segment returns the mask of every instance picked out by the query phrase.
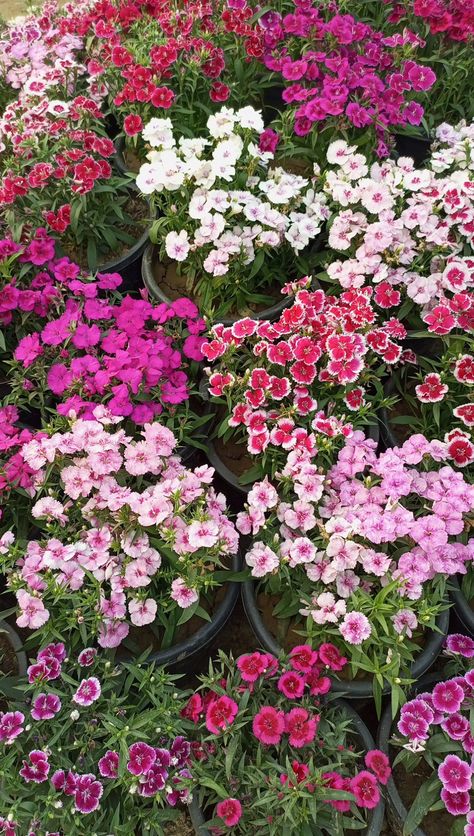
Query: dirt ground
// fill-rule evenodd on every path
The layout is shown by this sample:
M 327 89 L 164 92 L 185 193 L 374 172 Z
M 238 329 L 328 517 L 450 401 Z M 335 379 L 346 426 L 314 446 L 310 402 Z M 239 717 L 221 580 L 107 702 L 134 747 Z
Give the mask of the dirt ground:
M 14 18 L 25 13 L 26 6 L 25 0 L 0 0 L 0 18 L 7 20 Z

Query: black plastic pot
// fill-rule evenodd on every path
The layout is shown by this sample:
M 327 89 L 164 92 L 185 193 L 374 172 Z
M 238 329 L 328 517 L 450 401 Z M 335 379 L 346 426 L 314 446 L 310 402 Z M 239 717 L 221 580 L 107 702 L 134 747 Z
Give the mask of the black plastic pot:
M 149 662 L 154 662 L 159 666 L 169 666 L 174 672 L 191 672 L 196 664 L 224 627 L 232 614 L 239 595 L 239 583 L 230 581 L 226 585 L 226 589 L 224 598 L 215 611 L 210 622 L 204 622 L 203 626 L 199 628 L 193 636 L 169 648 L 152 653 L 149 657 Z M 231 572 L 238 572 L 241 567 L 241 558 L 239 553 L 232 557 L 231 566 Z M 129 656 L 126 661 L 130 660 Z
M 132 175 L 135 177 L 137 172 L 129 168 L 126 161 L 125 155 L 126 145 L 124 136 L 120 136 L 115 139 L 114 143 L 115 147 L 114 162 L 116 168 L 121 175 L 126 176 Z
M 151 296 L 162 303 L 171 304 L 173 300 L 160 288 L 154 277 L 153 264 L 159 261 L 159 256 L 157 248 L 151 244 L 146 247 L 143 257 L 141 269 L 143 282 L 148 290 Z M 252 313 L 252 318 L 260 320 L 268 320 L 273 321 L 277 319 L 285 308 L 291 304 L 291 297 L 284 297 L 277 303 L 259 312 Z M 233 325 L 242 316 L 234 316 L 236 317 L 226 318 L 219 317 L 217 321 L 227 326 Z
M 452 600 L 454 604 L 453 610 L 462 627 L 462 631 L 474 638 L 474 612 L 465 596 L 464 595 L 457 577 L 451 577 L 450 582 L 452 588 L 450 594 Z
M 432 141 L 430 137 L 426 136 L 412 136 L 404 134 L 395 134 L 395 149 L 397 156 L 410 157 L 414 160 L 416 167 L 423 167 L 430 156 Z
M 27 657 L 22 648 L 22 642 L 16 632 L 6 621 L 0 620 L 0 634 L 6 636 L 7 641 L 15 652 L 18 666 L 18 675 L 23 677 L 26 673 L 27 667 Z
M 98 266 L 98 273 L 118 272 L 122 277 L 122 283 L 119 288 L 122 293 L 134 290 L 140 289 L 141 285 L 142 269 L 142 258 L 149 239 L 149 225 L 136 242 L 136 243 L 119 258 L 105 263 Z
M 403 442 L 396 432 L 395 425 L 391 424 L 388 410 L 384 407 L 381 407 L 379 411 L 379 416 L 380 438 L 382 450 L 386 450 L 395 447 L 399 447 Z M 392 395 L 397 391 L 393 377 L 389 377 L 384 386 L 384 396 L 388 397 Z
M 399 793 L 393 777 L 391 777 L 387 783 L 386 790 L 387 806 L 386 804 L 387 818 L 392 831 L 397 836 L 402 836 L 403 832 L 403 827 L 407 817 L 408 812 Z M 389 743 L 394 722 L 392 718 L 391 707 L 392 706 L 388 705 L 381 719 L 377 734 L 377 747 L 389 757 L 389 752 L 390 748 Z M 412 688 L 411 696 L 421 692 L 430 690 L 440 679 L 439 675 L 431 675 L 425 677 Z M 410 836 L 427 836 L 421 828 L 417 827 Z
M 279 655 L 282 649 L 278 642 L 265 625 L 257 605 L 254 580 L 242 583 L 242 600 L 247 617 L 255 635 L 263 647 L 274 655 Z M 411 669 L 411 677 L 416 680 L 425 674 L 431 667 L 441 651 L 449 628 L 449 611 L 445 610 L 438 617 L 436 624 L 441 632 L 430 631 L 424 648 L 414 662 Z M 372 680 L 362 680 L 346 681 L 333 679 L 332 692 L 343 694 L 346 699 L 356 700 L 363 699 L 371 699 L 373 695 Z M 391 687 L 388 683 L 383 690 L 383 695 L 390 695 Z
M 350 719 L 357 735 L 361 740 L 363 750 L 367 751 L 374 748 L 375 744 L 369 730 L 357 712 L 344 700 L 339 699 L 336 703 Z M 366 829 L 357 831 L 362 836 L 380 836 L 384 821 L 385 803 L 382 797 L 379 804 L 369 815 L 368 825 Z M 189 807 L 189 814 L 197 836 L 211 836 L 206 826 L 206 819 L 195 797 Z

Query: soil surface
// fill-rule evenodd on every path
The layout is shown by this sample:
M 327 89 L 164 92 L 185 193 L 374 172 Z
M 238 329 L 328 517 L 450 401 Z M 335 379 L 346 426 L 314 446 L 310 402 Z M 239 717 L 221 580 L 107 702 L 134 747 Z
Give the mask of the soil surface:
M 253 461 L 244 444 L 238 443 L 231 440 L 226 442 L 221 438 L 214 439 L 214 447 L 220 459 L 235 476 L 240 477 L 250 469 L 253 465 Z
M 16 654 L 8 639 L 8 634 L 0 631 L 0 674 L 18 676 L 18 664 Z
M 413 772 L 407 773 L 402 764 L 397 765 L 393 772 L 393 777 L 402 800 L 406 808 L 410 808 L 420 788 L 424 782 L 432 776 L 433 772 L 425 761 L 422 760 Z M 453 817 L 445 810 L 439 810 L 424 817 L 420 827 L 427 836 L 443 836 L 450 833 L 453 822 Z M 393 833 L 401 833 L 402 829 L 397 827 L 395 822 L 392 822 Z

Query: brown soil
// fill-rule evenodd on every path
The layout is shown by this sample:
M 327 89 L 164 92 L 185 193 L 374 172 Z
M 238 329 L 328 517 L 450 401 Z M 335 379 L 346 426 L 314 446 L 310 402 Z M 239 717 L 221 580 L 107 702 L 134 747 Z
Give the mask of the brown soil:
M 148 203 L 138 196 L 131 196 L 124 207 L 125 211 L 132 220 L 121 227 L 122 231 L 137 240 L 142 236 L 150 220 L 150 209 Z M 73 261 L 85 269 L 88 270 L 87 246 L 79 246 L 73 242 L 65 241 L 60 243 L 66 255 Z M 99 272 L 108 262 L 118 259 L 127 253 L 133 245 L 123 242 L 119 242 L 117 248 L 112 252 L 109 251 L 102 259 L 97 268 Z
M 139 157 L 135 150 L 129 148 L 125 148 L 123 155 L 124 161 L 126 165 L 127 171 L 137 174 L 138 173 L 143 162 Z
M 187 812 L 183 811 L 175 822 L 165 825 L 164 830 L 167 836 L 194 836 L 195 831 L 190 818 Z
M 18 663 L 15 651 L 9 641 L 7 633 L 0 632 L 0 673 L 7 675 L 18 675 L 19 671 L 18 667 Z
M 393 769 L 393 777 L 402 800 L 407 810 L 409 810 L 422 784 L 433 775 L 433 771 L 425 761 L 421 760 L 413 772 L 407 772 L 401 763 Z M 453 818 L 445 809 L 427 814 L 419 826 L 426 836 L 439 836 L 450 833 L 453 822 Z M 402 829 L 393 818 L 393 814 L 388 810 L 388 818 L 394 834 L 398 836 L 402 834 Z
M 214 442 L 215 449 L 221 460 L 233 474 L 239 477 L 248 471 L 253 465 L 253 461 L 244 444 L 234 442 L 232 439 L 226 442 L 221 438 L 217 438 Z
M 275 161 L 274 167 L 282 167 L 286 172 L 307 178 L 311 178 L 314 175 L 312 163 L 304 159 L 294 159 L 286 158 L 278 159 L 278 157 Z
M 175 262 L 162 263 L 155 254 L 152 263 L 152 268 L 154 280 L 162 292 L 172 301 L 185 296 L 189 297 L 199 305 L 199 300 L 193 288 L 188 285 L 188 279 L 184 273 L 179 274 L 177 271 L 177 266 Z M 280 287 L 277 285 L 265 289 L 265 293 L 269 298 L 268 302 L 258 304 L 250 307 L 244 310 L 238 310 L 232 309 L 224 314 L 225 318 L 250 315 L 253 313 L 257 313 L 280 301 L 281 297 Z

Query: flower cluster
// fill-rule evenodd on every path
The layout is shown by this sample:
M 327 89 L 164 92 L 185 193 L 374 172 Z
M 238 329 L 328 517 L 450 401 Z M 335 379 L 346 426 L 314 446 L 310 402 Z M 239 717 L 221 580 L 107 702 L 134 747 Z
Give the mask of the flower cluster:
M 474 11 L 470 3 L 466 3 L 465 0 L 410 0 L 408 7 L 411 14 L 420 19 L 429 26 L 429 31 L 434 35 L 439 35 L 457 42 L 470 41 L 474 35 Z M 383 0 L 393 6 L 389 19 L 398 23 L 406 14 L 406 6 L 396 0 Z
M 374 443 L 357 432 L 347 440 L 327 478 L 319 472 L 309 454 L 291 452 L 279 480 L 279 493 L 268 480 L 255 484 L 249 494 L 246 510 L 237 517 L 240 533 L 258 535 L 245 556 L 253 578 L 263 579 L 262 588 L 267 595 L 285 594 L 285 607 L 277 606 L 277 618 L 295 617 L 298 612 L 308 618 L 306 631 L 324 641 L 336 636 L 343 644 L 346 655 L 352 657 L 354 647 L 364 647 L 365 666 L 369 659 L 377 660 L 384 645 L 387 655 L 385 676 L 393 681 L 405 674 L 417 648 L 410 638 L 433 622 L 443 605 L 445 577 L 464 572 L 472 562 L 474 541 L 460 542 L 474 504 L 474 488 L 446 462 L 450 457 L 449 443 L 429 442 L 421 435 L 412 436 L 400 447 L 375 456 Z M 380 602 L 384 600 L 383 616 L 379 622 Z
M 60 397 L 57 411 L 64 416 L 74 411 L 75 416 L 92 419 L 96 404 L 104 405 L 112 416 L 126 417 L 135 423 L 143 424 L 188 399 L 190 391 L 190 364 L 201 360 L 202 332 L 205 326 L 194 303 L 184 297 L 170 304 L 153 305 L 145 299 L 138 299 L 125 295 L 114 301 L 100 295 L 100 290 L 110 283 L 110 276 L 100 274 L 96 283 L 81 280 L 78 266 L 67 262 L 69 273 L 74 270 L 79 277 L 66 283 L 66 292 L 55 298 L 55 317 L 50 316 L 42 328 L 22 337 L 13 353 L 14 361 L 9 377 L 15 403 L 20 404 L 25 396 L 30 404 L 41 406 L 50 403 L 52 396 Z M 176 425 L 176 429 L 182 437 L 185 428 Z M 75 298 L 68 296 L 71 289 Z
M 122 674 L 102 660 L 96 649 L 86 648 L 73 658 L 67 658 L 64 643 L 58 642 L 43 647 L 28 670 L 25 684 L 29 701 L 0 714 L 0 747 L 2 751 L 2 788 L 8 787 L 2 812 L 7 812 L 9 803 L 13 805 L 9 818 L 12 836 L 30 831 L 29 823 L 34 819 L 36 828 L 44 821 L 51 836 L 54 829 L 62 832 L 68 824 L 74 830 L 76 815 L 86 816 L 95 813 L 108 821 L 108 830 L 118 824 L 115 800 L 120 799 L 120 815 L 127 824 L 148 820 L 150 816 L 159 822 L 161 809 L 189 801 L 189 789 L 191 745 L 180 733 L 183 727 L 178 715 L 184 700 L 173 692 L 173 678 L 151 665 L 147 672 L 131 665 Z M 19 796 L 35 803 L 15 806 Z M 143 697 L 140 692 L 144 685 L 148 686 L 152 696 Z M 48 785 L 48 794 L 40 793 L 39 784 Z M 165 719 L 167 731 L 154 728 Z M 148 703 L 146 716 L 136 710 Z M 153 812 L 147 799 L 154 799 Z M 59 732 L 61 736 L 61 746 L 56 745 Z M 130 715 L 131 706 L 138 713 Z
M 312 182 L 298 175 L 291 174 L 278 167 L 266 171 L 266 165 L 273 157 L 273 151 L 262 152 L 256 143 L 264 127 L 261 113 L 249 106 L 236 111 L 225 107 L 207 120 L 207 136 L 188 138 L 182 135 L 176 143 L 170 119 L 152 119 L 144 128 L 143 137 L 151 146 L 150 161 L 141 166 L 136 183 L 143 194 L 153 195 L 162 216 L 152 230 L 152 237 L 159 243 L 162 254 L 182 265 L 186 272 L 187 286 L 194 289 L 205 310 L 216 306 L 218 299 L 228 298 L 227 309 L 234 303 L 239 310 L 261 291 L 268 290 L 269 281 L 283 284 L 285 269 L 289 270 L 296 254 L 305 249 L 319 235 L 326 213 L 323 196 L 315 192 Z M 219 311 L 226 312 L 222 302 Z
M 397 340 L 407 335 L 404 326 L 394 316 L 386 323 L 378 322 L 371 289 L 345 291 L 339 298 L 327 294 L 321 289 L 311 290 L 311 279 L 303 279 L 284 288 L 292 303 L 274 324 L 247 318 L 236 321 L 231 327 L 215 326 L 211 329 L 210 338 L 202 347 L 203 356 L 215 365 L 208 369 L 210 395 L 228 400 L 224 426 L 229 426 L 231 436 L 243 437 L 251 454 L 258 457 L 264 454 L 270 463 L 267 470 L 275 470 L 272 461 L 280 450 L 285 456 L 288 451 L 318 453 L 318 447 L 327 452 L 332 438 L 338 442 L 351 435 L 355 424 L 364 420 L 377 401 L 372 396 L 370 408 L 365 401 L 366 392 L 386 364 L 393 365 L 402 358 L 402 349 Z
M 432 769 L 436 769 L 434 791 L 438 792 L 446 810 L 453 816 L 467 816 L 467 824 L 464 830 L 465 836 L 473 836 L 474 812 L 472 806 L 473 775 L 472 764 L 472 755 L 474 751 L 474 741 L 469 719 L 472 708 L 474 688 L 474 672 L 471 667 L 474 656 L 474 642 L 470 637 L 454 634 L 447 637 L 446 648 L 448 654 L 456 657 L 469 667 L 467 673 L 437 683 L 431 690 L 421 692 L 402 707 L 397 725 L 398 732 L 402 737 L 395 736 L 393 741 L 395 745 L 403 746 L 403 753 L 397 756 L 397 761 L 408 767 L 418 762 L 424 756 Z M 427 811 L 420 808 L 420 820 Z
M 20 454 L 35 493 L 31 516 L 45 530 L 43 538 L 15 543 L 11 541 L 2 548 L 1 564 L 8 570 L 10 587 L 15 592 L 20 610 L 18 625 L 46 631 L 51 617 L 51 631 L 74 629 L 80 611 L 83 635 L 97 637 L 103 647 L 117 647 L 130 631 L 127 615 L 132 625 L 143 626 L 156 621 L 172 635 L 176 631 L 182 609 L 193 608 L 190 613 L 206 614 L 199 607 L 200 596 L 219 585 L 212 575 L 216 567 L 237 551 L 238 536 L 225 511 L 225 498 L 211 488 L 213 469 L 203 466 L 188 471 L 173 453 L 177 443 L 172 431 L 158 423 L 146 424 L 137 441 L 132 441 L 122 429 L 106 430 L 112 420 L 103 406 L 95 409 L 95 421 L 76 420 L 69 431 L 37 435 L 22 445 Z
M 390 775 L 388 759 L 375 749 L 364 756 L 367 769 L 363 769 L 357 754 L 358 745 L 350 746 L 351 729 L 340 710 L 321 704 L 319 698 L 331 689 L 327 671 L 342 669 L 347 662 L 333 644 L 323 644 L 316 650 L 307 644 L 295 647 L 287 657 L 280 661 L 268 653 L 255 652 L 243 655 L 235 662 L 221 654 L 221 668 L 209 677 L 203 677 L 203 693 L 197 692 L 189 700 L 182 714 L 195 723 L 202 747 L 192 764 L 193 777 L 206 786 L 208 777 L 223 791 L 210 825 L 235 827 L 237 833 L 246 833 L 256 803 L 272 813 L 262 821 L 268 834 L 276 834 L 286 825 L 296 832 L 308 818 L 308 805 L 317 804 L 318 823 L 330 831 L 341 815 L 357 808 L 370 809 L 376 807 L 380 799 L 379 782 L 385 785 Z
M 283 16 L 274 12 L 264 15 L 260 22 L 264 29 L 264 65 L 271 71 L 278 74 L 285 86 L 282 94 L 283 102 L 291 108 L 295 135 L 302 137 L 313 133 L 317 138 L 325 130 L 330 137 L 335 126 L 340 130 L 356 133 L 370 128 L 370 138 L 380 157 L 389 154 L 388 129 L 393 126 L 421 124 L 424 109 L 415 99 L 417 95 L 430 89 L 436 78 L 434 71 L 413 61 L 417 47 L 424 42 L 408 30 L 388 37 L 349 14 L 340 13 L 335 3 L 326 8 L 315 2 L 302 3 L 295 0 L 291 11 Z
M 253 11 L 246 3 L 186 2 L 185 7 L 176 2 L 133 5 L 121 0 L 90 7 L 85 14 L 72 14 L 71 30 L 90 37 L 88 73 L 105 87 L 113 111 L 128 138 L 136 136 L 146 122 L 160 110 L 169 111 L 176 127 L 184 127 L 191 111 L 196 132 L 200 130 L 209 108 L 228 100 L 232 103 L 246 102 L 258 95 L 258 77 L 262 74 L 259 64 L 246 58 L 260 54 L 263 34 L 249 24 Z M 227 55 L 232 55 L 232 65 L 238 63 L 241 69 L 237 84 L 229 66 Z
M 447 151 L 448 157 L 454 164 L 452 170 L 444 172 L 441 160 L 438 166 L 433 158 L 432 168 L 415 169 L 411 158 L 399 158 L 396 163 L 389 160 L 382 165 L 374 164 L 370 171 L 366 158 L 342 139 L 330 144 L 327 156 L 330 164 L 338 166 L 324 173 L 325 187 L 334 215 L 328 241 L 331 248 L 344 254 L 344 258 L 332 260 L 327 267 L 327 277 L 347 289 L 360 288 L 367 284 L 375 285 L 375 302 L 381 309 L 389 311 L 397 307 L 408 297 L 415 311 L 414 324 L 420 327 L 420 317 L 429 333 L 445 335 L 458 328 L 462 331 L 471 329 L 473 321 L 473 260 L 464 254 L 466 246 L 471 246 L 474 229 L 474 212 L 471 200 L 471 184 L 464 173 L 472 151 L 466 142 L 462 159 Z M 437 176 L 437 171 L 443 171 L 444 176 Z

